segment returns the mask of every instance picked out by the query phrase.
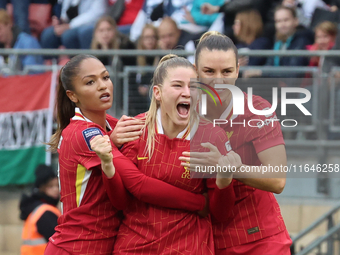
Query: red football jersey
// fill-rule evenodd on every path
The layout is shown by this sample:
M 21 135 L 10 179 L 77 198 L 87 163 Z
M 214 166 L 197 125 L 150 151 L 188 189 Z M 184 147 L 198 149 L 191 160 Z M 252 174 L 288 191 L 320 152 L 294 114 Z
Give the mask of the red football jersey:
M 120 222 L 117 213 L 118 209 L 122 209 L 127 206 L 127 193 L 119 176 L 119 174 L 115 174 L 113 178 L 109 179 L 102 172 L 100 159 L 90 147 L 90 140 L 93 136 L 101 134 L 103 135 L 108 134 L 108 132 L 84 117 L 77 107 L 75 115 L 71 120 L 70 123 L 63 131 L 58 148 L 59 158 L 59 174 L 62 214 L 58 220 L 58 226 L 55 228 L 56 232 L 50 239 L 52 243 L 72 254 L 112 254 L 115 238 Z M 108 182 L 114 187 L 116 199 L 110 201 L 103 183 Z M 114 128 L 117 122 L 117 120 L 107 115 L 107 128 Z M 113 157 L 117 153 L 121 154 L 113 144 Z
M 114 249 L 114 254 L 186 254 L 191 255 L 200 254 L 204 255 L 209 254 L 214 254 L 214 247 L 210 217 L 201 218 L 195 213 L 182 210 L 170 209 L 145 203 L 135 198 L 130 204 L 127 210 L 124 211 L 125 217 L 120 227 Z M 177 138 L 171 139 L 164 135 L 161 124 L 158 117 L 158 124 L 156 130 L 156 139 L 153 156 L 149 158 L 145 150 L 147 146 L 147 129 L 139 140 L 124 145 L 122 152 L 136 164 L 141 172 L 146 175 L 163 181 L 181 189 L 195 193 L 201 193 L 206 190 L 206 179 L 190 178 L 190 171 L 184 168 L 178 158 L 182 155 L 182 152 L 199 147 L 201 142 L 209 142 L 217 144 L 223 154 L 227 153 L 226 144 L 228 140 L 223 130 L 218 128 L 213 128 L 211 123 L 201 123 L 198 127 L 185 130 L 179 134 Z M 191 142 L 190 137 L 198 137 L 201 136 L 201 139 L 195 139 Z M 206 150 L 202 146 L 200 151 Z M 122 178 L 124 182 L 123 174 Z
M 215 242 L 215 248 L 221 249 L 251 242 L 280 233 L 286 229 L 277 200 L 272 193 L 253 188 L 235 180 L 233 182 L 236 199 L 236 202 L 228 221 L 223 223 L 213 221 L 213 225 Z M 222 115 L 220 119 L 227 118 L 229 123 L 220 126 L 226 131 L 234 151 L 240 155 L 243 164 L 250 165 L 262 165 L 259 159 L 256 154 L 271 147 L 284 144 L 284 142 L 279 122 L 275 121 L 273 127 L 270 120 L 276 118 L 275 112 L 270 116 L 261 116 L 251 113 L 248 107 L 248 95 L 244 92 L 245 96 L 244 115 L 236 116 L 232 114 L 232 101 L 230 105 Z M 261 110 L 271 106 L 269 102 L 258 96 L 253 96 L 253 104 L 256 110 Z M 265 123 L 262 127 L 256 125 L 261 119 Z M 251 127 L 247 124 L 250 119 L 258 120 L 250 122 L 250 125 L 257 127 Z M 243 123 L 245 119 L 245 125 L 236 123 Z M 231 126 L 231 120 L 235 123 Z

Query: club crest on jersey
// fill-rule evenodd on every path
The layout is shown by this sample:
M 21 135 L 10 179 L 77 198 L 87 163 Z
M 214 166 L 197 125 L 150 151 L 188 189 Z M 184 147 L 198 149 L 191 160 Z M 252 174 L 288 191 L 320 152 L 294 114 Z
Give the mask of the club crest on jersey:
M 226 133 L 228 137 L 229 140 L 233 134 L 234 131 L 230 131 L 232 132 L 226 132 Z
M 185 171 L 182 173 L 181 178 L 186 179 L 190 179 L 190 169 L 189 171 L 188 167 L 184 167 Z M 185 162 L 188 163 L 190 162 Z
M 228 152 L 232 150 L 232 148 L 230 142 L 231 141 L 227 141 L 225 144 L 226 149 Z
M 103 135 L 100 129 L 95 127 L 91 127 L 93 128 L 88 128 L 82 131 L 83 135 L 83 136 L 88 147 L 92 152 L 92 150 L 90 144 L 90 140 L 94 137 L 98 135 Z

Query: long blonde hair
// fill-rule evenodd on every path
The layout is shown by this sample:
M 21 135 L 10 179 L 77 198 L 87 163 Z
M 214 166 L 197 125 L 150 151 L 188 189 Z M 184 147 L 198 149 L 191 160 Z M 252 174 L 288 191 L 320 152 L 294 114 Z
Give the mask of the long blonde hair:
M 194 66 L 185 58 L 173 54 L 169 54 L 162 57 L 154 73 L 152 81 L 152 87 L 157 86 L 162 90 L 163 86 L 164 79 L 167 77 L 169 69 L 173 68 L 182 67 L 191 68 L 195 71 Z M 155 142 L 156 128 L 155 129 L 156 122 L 157 110 L 161 103 L 156 99 L 154 94 L 152 92 L 152 96 L 150 105 L 149 110 L 146 114 L 145 126 L 148 132 L 147 137 L 147 147 L 146 149 L 148 153 L 149 159 L 152 157 L 154 149 Z
M 101 49 L 101 48 L 100 44 L 96 38 L 96 32 L 99 26 L 102 22 L 108 22 L 112 28 L 115 32 L 115 36 L 112 39 L 109 44 L 109 49 L 119 49 L 121 40 L 119 31 L 118 31 L 116 22 L 112 17 L 108 16 L 104 16 L 98 20 L 95 26 L 93 34 L 93 38 L 91 44 L 91 49 Z
M 157 28 L 155 27 L 151 24 L 146 24 L 143 29 L 140 38 L 138 39 L 137 48 L 137 49 L 141 50 L 145 50 L 146 49 L 143 43 L 143 38 L 144 34 L 147 29 L 151 29 L 153 32 L 156 38 L 155 37 L 156 41 L 155 46 L 153 49 L 158 49 L 157 40 L 158 42 L 158 35 Z M 146 56 L 137 56 L 137 62 L 138 66 L 145 66 L 147 65 L 146 60 Z M 158 61 L 159 61 L 159 57 L 155 57 L 154 60 L 153 66 L 156 66 Z

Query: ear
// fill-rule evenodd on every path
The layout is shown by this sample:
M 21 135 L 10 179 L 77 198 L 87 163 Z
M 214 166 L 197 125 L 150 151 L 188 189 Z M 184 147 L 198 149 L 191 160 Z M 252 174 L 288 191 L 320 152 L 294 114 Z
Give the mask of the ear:
M 158 85 L 154 85 L 153 88 L 153 93 L 157 101 L 161 101 L 161 90 L 159 86 Z
M 238 62 L 237 67 L 237 71 L 236 69 L 237 77 L 238 79 L 239 75 L 240 66 Z
M 73 91 L 69 90 L 67 90 L 66 93 L 68 97 L 72 102 L 77 103 L 78 103 L 79 100 L 78 99 L 76 95 Z
M 196 64 L 194 63 L 193 65 L 197 75 L 197 78 L 199 78 L 198 71 Z

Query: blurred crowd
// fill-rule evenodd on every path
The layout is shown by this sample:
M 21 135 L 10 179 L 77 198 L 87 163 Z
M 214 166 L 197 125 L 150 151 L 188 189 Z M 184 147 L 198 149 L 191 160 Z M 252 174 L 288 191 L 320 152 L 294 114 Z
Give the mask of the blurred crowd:
M 292 50 L 328 50 L 340 48 L 340 42 L 337 38 L 338 25 L 340 21 L 340 0 L 175 0 L 13 0 L 0 0 L 0 48 L 31 49 L 121 49 L 164 50 L 181 49 L 194 52 L 197 41 L 205 31 L 214 30 L 229 35 L 240 50 L 266 50 L 270 49 L 279 51 Z M 240 57 L 239 62 L 240 66 L 309 66 L 323 68 L 323 71 L 329 72 L 331 67 L 339 65 L 340 58 L 326 59 L 317 57 Z M 30 55 L 17 57 L 9 55 L 0 56 L 0 74 L 9 74 L 15 70 L 21 70 L 29 65 L 48 65 L 52 63 L 52 56 L 44 56 Z M 139 105 L 144 105 L 145 109 L 138 108 L 135 113 L 132 101 L 130 114 L 136 114 L 148 108 L 148 88 L 150 77 L 140 72 L 131 83 L 137 85 L 130 88 L 130 95 L 139 97 Z M 142 56 L 121 57 L 121 66 L 155 66 L 160 57 Z M 260 70 L 250 69 L 243 72 L 241 76 L 246 78 L 264 76 Z M 111 65 L 113 58 L 108 56 L 99 58 L 106 65 Z M 59 56 L 57 62 L 62 65 L 68 60 L 68 56 Z M 192 61 L 194 57 L 188 57 Z M 140 104 L 144 99 L 145 103 Z
M 169 50 L 174 49 L 194 50 L 198 39 L 205 31 L 214 30 L 224 33 L 233 39 L 239 49 L 310 50 L 328 50 L 336 47 L 337 25 L 340 21 L 339 9 L 340 5 L 339 0 L 194 0 L 95 0 L 0 0 L 0 32 L 0 48 L 35 49 L 39 48 L 48 49 L 142 49 L 146 50 L 161 49 Z M 318 57 L 312 59 L 293 57 L 278 58 L 244 57 L 240 59 L 240 65 L 258 66 L 262 65 L 281 66 L 316 66 L 320 65 Z M 22 68 L 26 65 L 35 64 L 48 64 L 51 57 L 29 56 L 13 59 L 9 56 L 1 56 L 0 67 L 7 65 L 16 60 L 16 68 Z M 155 65 L 158 58 L 148 57 L 122 58 L 123 65 Z M 111 65 L 112 58 L 101 58 L 105 65 Z M 244 75 L 253 76 L 253 72 Z

